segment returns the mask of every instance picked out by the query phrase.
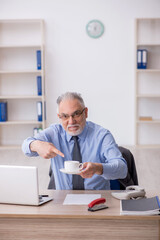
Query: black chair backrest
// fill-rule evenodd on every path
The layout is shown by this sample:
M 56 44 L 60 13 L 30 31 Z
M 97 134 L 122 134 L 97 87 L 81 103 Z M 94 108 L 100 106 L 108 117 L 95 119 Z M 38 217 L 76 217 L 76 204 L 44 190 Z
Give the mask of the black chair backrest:
M 52 171 L 51 164 L 50 166 L 49 173 L 50 179 L 49 186 L 48 184 L 48 189 L 56 189 L 55 184 L 54 175 Z
M 138 178 L 136 168 L 135 161 L 133 155 L 129 149 L 119 146 L 119 149 L 123 157 L 126 161 L 127 162 L 128 172 L 126 178 L 122 179 L 118 179 L 118 180 L 120 184 L 120 189 L 123 190 L 128 186 L 133 185 L 138 185 Z

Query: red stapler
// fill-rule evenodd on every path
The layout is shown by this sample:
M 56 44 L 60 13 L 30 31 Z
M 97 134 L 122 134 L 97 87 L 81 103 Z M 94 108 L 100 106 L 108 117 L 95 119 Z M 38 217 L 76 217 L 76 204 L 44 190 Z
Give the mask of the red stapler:
M 100 198 L 96 199 L 89 203 L 88 206 L 88 208 L 89 206 L 88 211 L 95 211 L 104 209 L 109 208 L 104 204 L 106 201 L 106 199 L 104 198 Z

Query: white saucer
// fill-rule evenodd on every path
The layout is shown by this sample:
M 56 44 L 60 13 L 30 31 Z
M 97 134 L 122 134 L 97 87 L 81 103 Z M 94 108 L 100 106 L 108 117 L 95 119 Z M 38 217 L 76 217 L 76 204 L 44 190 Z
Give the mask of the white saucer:
M 63 168 L 59 170 L 62 172 L 68 174 L 80 174 L 82 170 L 80 170 L 72 172 L 67 171 Z

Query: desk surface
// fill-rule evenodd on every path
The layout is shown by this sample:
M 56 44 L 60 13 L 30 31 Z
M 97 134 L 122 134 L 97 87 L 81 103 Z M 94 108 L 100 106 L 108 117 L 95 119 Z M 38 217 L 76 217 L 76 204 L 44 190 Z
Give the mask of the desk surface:
M 84 218 L 107 219 L 133 219 L 137 218 L 152 220 L 160 220 L 160 216 L 124 216 L 120 215 L 120 200 L 116 199 L 111 196 L 111 191 L 76 191 L 66 190 L 62 191 L 56 190 L 48 190 L 47 193 L 49 196 L 53 196 L 53 200 L 40 206 L 30 206 L 16 205 L 4 204 L 0 204 L 0 218 L 10 217 L 11 218 L 73 218 L 80 219 Z M 88 194 L 101 194 L 102 197 L 106 198 L 106 204 L 108 207 L 108 209 L 100 210 L 101 211 L 92 212 L 88 211 L 88 205 L 63 205 L 63 202 L 67 194 L 75 194 L 79 194 L 77 193 L 83 194 L 81 193 Z M 156 194 L 151 194 L 148 196 L 153 196 Z

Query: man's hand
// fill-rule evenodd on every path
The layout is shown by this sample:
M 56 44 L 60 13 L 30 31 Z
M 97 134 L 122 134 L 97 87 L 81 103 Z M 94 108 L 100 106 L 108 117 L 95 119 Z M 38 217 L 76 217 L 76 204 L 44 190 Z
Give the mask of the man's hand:
M 43 141 L 36 140 L 32 142 L 31 142 L 30 146 L 30 150 L 33 152 L 37 152 L 39 155 L 40 156 L 46 159 L 52 158 L 58 155 L 62 156 L 63 158 L 64 156 L 65 155 L 61 152 L 51 143 Z
M 87 162 L 83 163 L 83 170 L 80 174 L 81 177 L 84 178 L 91 178 L 94 174 L 98 174 L 99 175 L 103 174 L 103 168 L 102 164 L 98 163 Z

